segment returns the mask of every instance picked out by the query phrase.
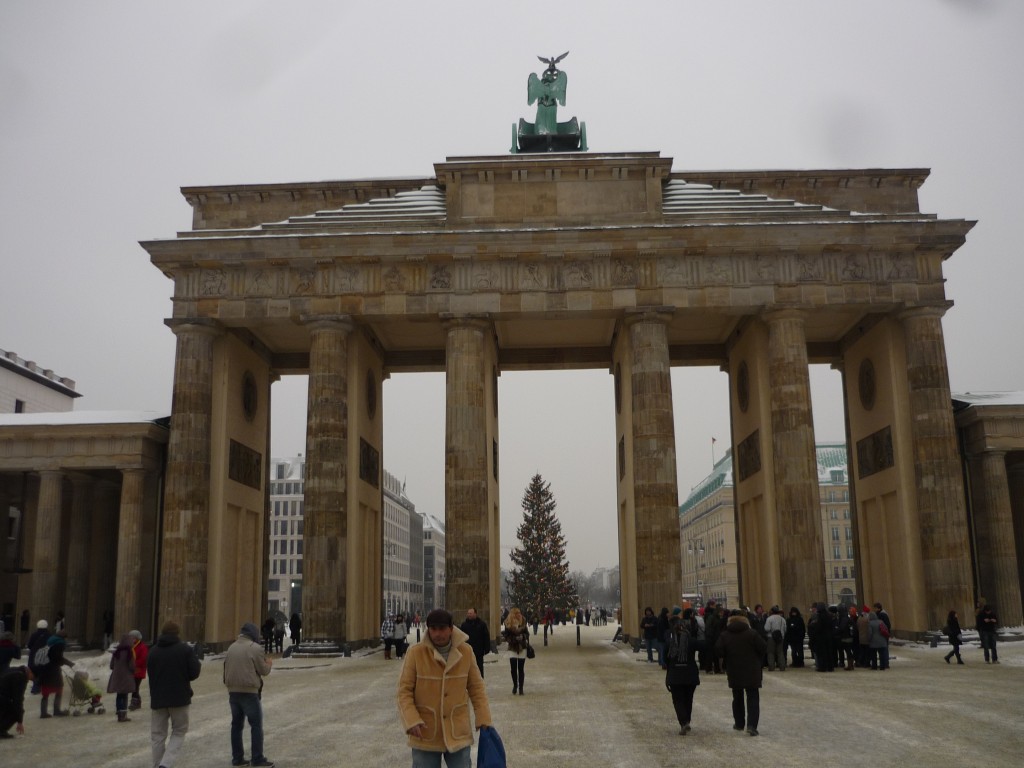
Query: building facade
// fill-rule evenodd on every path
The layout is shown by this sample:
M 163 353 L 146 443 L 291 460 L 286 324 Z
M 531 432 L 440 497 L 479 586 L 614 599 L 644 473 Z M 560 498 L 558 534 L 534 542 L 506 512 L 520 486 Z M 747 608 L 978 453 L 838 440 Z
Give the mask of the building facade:
M 23 359 L 13 352 L 0 349 L 0 414 L 11 413 L 65 412 L 73 410 L 74 400 L 81 396 L 75 389 L 75 381 L 55 374 L 52 370 L 43 368 L 33 361 Z
M 802 611 L 808 606 L 795 603 L 791 596 L 781 594 L 755 595 L 744 588 L 740 567 L 735 506 L 734 457 L 730 448 L 715 465 L 712 472 L 694 488 L 679 509 L 679 533 L 682 567 L 683 595 L 696 595 L 703 602 L 713 599 L 729 608 L 762 604 L 797 605 Z M 851 604 L 857 601 L 854 541 L 850 508 L 846 448 L 844 444 L 817 444 L 816 449 L 821 541 L 823 546 L 824 592 L 818 599 L 834 604 Z
M 302 584 L 303 570 L 305 461 L 301 455 L 293 458 L 277 458 L 271 460 L 269 560 L 267 571 L 267 589 L 268 603 L 271 613 L 279 612 L 285 616 L 302 612 Z
M 444 523 L 432 515 L 423 515 L 423 538 L 424 546 L 423 551 L 424 573 L 424 613 L 434 609 L 446 607 L 447 603 L 445 576 L 446 567 L 445 544 L 445 527 Z

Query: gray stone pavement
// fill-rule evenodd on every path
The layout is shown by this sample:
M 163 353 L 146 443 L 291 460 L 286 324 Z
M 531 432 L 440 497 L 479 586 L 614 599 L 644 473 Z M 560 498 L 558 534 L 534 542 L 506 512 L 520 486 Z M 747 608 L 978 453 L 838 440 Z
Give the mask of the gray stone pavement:
M 577 647 L 575 627 L 559 627 L 546 647 L 536 637 L 537 658 L 526 665 L 525 695 L 512 697 L 508 665 L 503 654 L 490 656 L 484 669 L 495 724 L 505 743 L 510 768 L 560 768 L 572 766 L 722 766 L 741 757 L 741 765 L 804 766 L 888 766 L 949 765 L 1019 766 L 1024 764 L 1024 642 L 1000 644 L 1001 665 L 985 665 L 976 643 L 964 647 L 965 666 L 947 665 L 941 660 L 949 646 L 894 645 L 892 670 L 819 673 L 807 668 L 765 674 L 759 738 L 732 731 L 730 696 L 724 675 L 704 675 L 696 695 L 691 734 L 680 737 L 662 672 L 626 646 L 609 642 L 615 627 L 581 627 L 582 646 Z M 409 751 L 396 714 L 395 689 L 400 663 L 373 651 L 344 659 L 277 659 L 264 691 L 266 754 L 282 768 L 326 766 L 409 766 Z M 112 712 L 113 695 L 105 695 L 106 715 L 39 720 L 38 697 L 28 697 L 25 737 L 0 741 L 0 766 L 108 766 L 115 768 L 150 765 L 148 708 L 132 713 L 132 722 L 118 725 Z M 219 656 L 206 658 L 191 709 L 191 727 L 178 768 L 225 768 L 230 765 L 229 715 Z M 76 661 L 106 682 L 105 660 L 95 654 L 72 654 Z

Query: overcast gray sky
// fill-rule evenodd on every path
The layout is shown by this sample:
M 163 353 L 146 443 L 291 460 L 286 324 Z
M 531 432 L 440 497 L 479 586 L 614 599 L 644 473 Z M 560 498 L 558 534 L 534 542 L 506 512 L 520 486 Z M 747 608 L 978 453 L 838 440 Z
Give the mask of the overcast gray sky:
M 0 18 L 0 345 L 78 382 L 78 410 L 169 409 L 175 340 L 162 321 L 171 314 L 171 282 L 150 264 L 138 241 L 172 236 L 192 221 L 180 186 L 427 175 L 447 156 L 506 153 L 512 124 L 533 111 L 526 104 L 526 77 L 544 67 L 535 58 L 569 52 L 567 113 L 586 121 L 592 151 L 656 150 L 674 159 L 674 170 L 905 167 L 933 169 L 920 194 L 923 211 L 980 222 L 946 266 L 948 296 L 956 302 L 944 321 L 953 391 L 1024 389 L 1019 293 L 1024 271 L 1019 245 L 1020 197 L 1013 189 L 1024 176 L 1021 81 L 1024 76 L 1024 4 L 1015 0 L 604 2 L 254 2 L 177 0 L 173 2 L 2 0 Z M 616 564 L 612 380 L 606 371 L 502 374 L 500 381 L 503 547 L 514 546 L 523 489 L 536 471 L 552 483 L 573 569 Z M 384 384 L 385 468 L 401 478 L 419 510 L 443 516 L 444 374 L 403 374 Z M 728 443 L 727 378 L 715 369 L 686 369 L 673 372 L 680 499 L 711 469 L 711 437 L 719 457 Z M 289 378 L 274 386 L 274 455 L 304 453 L 305 380 Z M 818 441 L 843 439 L 838 373 L 816 366 L 811 374 Z

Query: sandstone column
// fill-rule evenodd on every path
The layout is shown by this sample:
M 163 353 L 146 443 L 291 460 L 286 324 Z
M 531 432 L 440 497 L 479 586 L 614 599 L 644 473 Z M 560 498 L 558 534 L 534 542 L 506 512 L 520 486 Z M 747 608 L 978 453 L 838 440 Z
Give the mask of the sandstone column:
M 941 320 L 945 310 L 938 307 L 922 307 L 905 311 L 898 316 L 904 328 L 907 364 L 909 416 L 914 461 L 917 502 L 921 531 L 921 552 L 925 583 L 926 606 L 929 626 L 942 626 L 949 610 L 953 608 L 968 616 L 972 605 L 969 541 L 962 476 L 958 451 Z
M 141 575 L 141 551 L 142 513 L 146 472 L 140 468 L 122 468 L 122 481 L 119 510 L 115 587 L 115 637 L 119 638 L 124 633 L 132 629 L 143 629 L 139 615 Z
M 1024 456 L 1019 452 L 1014 452 L 1007 463 L 1007 472 L 1014 536 L 1014 543 L 1017 561 L 1018 581 L 1024 591 Z
M 157 625 L 171 618 L 180 623 L 183 639 L 203 641 L 206 633 L 211 441 L 212 384 L 214 344 L 222 329 L 213 320 L 168 320 L 177 338 L 171 424 L 167 453 L 158 617 Z M 115 619 L 118 627 L 135 618 L 126 616 L 124 607 L 114 605 Z
M 311 339 L 308 396 L 305 498 L 303 600 L 303 637 L 312 640 L 345 640 L 347 615 L 348 477 L 348 337 L 354 327 L 350 317 L 343 315 L 310 318 L 308 322 Z
M 103 614 L 107 611 L 115 611 L 114 588 L 116 562 L 118 514 L 117 510 L 120 494 L 118 486 L 110 482 L 103 481 L 95 484 L 93 496 L 94 519 L 91 534 L 87 623 L 90 634 L 102 638 L 104 631 Z M 111 637 L 116 641 L 120 637 Z
M 446 567 L 446 607 L 459 615 L 470 607 L 489 605 L 488 499 L 487 486 L 487 418 L 485 389 L 489 381 L 486 360 L 486 341 L 493 328 L 488 320 L 477 318 L 457 318 L 447 324 L 446 365 L 446 438 L 445 461 Z
M 809 383 L 807 347 L 803 315 L 798 310 L 769 311 L 763 318 L 768 328 L 768 369 L 776 509 L 776 541 L 779 557 L 781 595 L 774 596 L 762 595 L 760 599 L 782 600 L 793 605 L 804 606 L 825 598 L 824 557 L 820 526 L 820 505 L 815 442 Z
M 980 594 L 994 606 L 1003 626 L 1018 626 L 1024 623 L 1021 607 L 1021 591 L 1007 472 L 1004 451 L 985 451 L 979 456 L 971 457 L 969 462 L 974 508 L 974 521 Z
M 642 311 L 627 315 L 624 326 L 628 335 L 632 361 L 630 376 L 634 486 L 635 534 L 637 561 L 637 596 L 641 606 L 675 605 L 682 593 L 678 520 L 678 493 L 673 411 L 667 331 L 668 312 Z
M 73 500 L 69 534 L 68 563 L 65 596 L 66 625 L 69 637 L 88 644 L 94 639 L 87 624 L 87 614 L 89 579 L 89 550 L 91 541 L 92 501 L 94 483 L 92 479 L 84 476 L 72 476 Z
M 13 566 L 15 559 L 16 542 L 9 543 L 7 534 L 9 523 L 10 494 L 0 480 L 0 573 L 6 572 Z M 6 599 L 16 603 L 14 585 L 15 578 L 10 581 L 10 596 L 2 589 L 0 589 L 0 602 Z
M 52 628 L 57 611 L 62 608 L 58 604 L 58 577 L 61 542 L 61 519 L 64 473 L 58 470 L 44 470 L 40 473 L 40 489 L 36 516 L 35 539 L 33 558 L 31 615 L 35 620 L 46 619 Z

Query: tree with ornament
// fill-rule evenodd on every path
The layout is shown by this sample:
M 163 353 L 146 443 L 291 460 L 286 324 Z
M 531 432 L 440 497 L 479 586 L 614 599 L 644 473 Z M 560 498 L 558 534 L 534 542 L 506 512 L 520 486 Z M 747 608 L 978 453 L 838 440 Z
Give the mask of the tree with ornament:
M 549 608 L 564 616 L 569 610 L 577 607 L 579 600 L 576 588 L 570 579 L 568 562 L 566 558 L 566 543 L 561 531 L 561 524 L 555 515 L 556 501 L 547 482 L 537 473 L 531 480 L 522 497 L 523 521 L 516 530 L 520 545 L 510 553 L 513 566 L 506 583 L 511 604 L 518 607 L 533 621 L 539 620 Z

